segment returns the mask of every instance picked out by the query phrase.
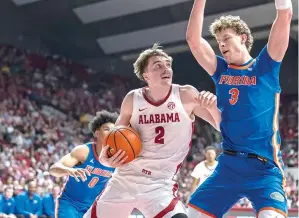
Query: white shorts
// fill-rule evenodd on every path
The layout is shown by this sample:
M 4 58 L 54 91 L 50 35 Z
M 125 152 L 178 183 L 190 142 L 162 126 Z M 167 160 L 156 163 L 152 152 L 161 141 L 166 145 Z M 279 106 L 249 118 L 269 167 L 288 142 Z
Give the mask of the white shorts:
M 186 214 L 186 208 L 182 202 L 176 197 L 176 192 L 178 188 L 177 184 L 171 179 L 152 178 L 150 176 L 139 173 L 131 169 L 126 169 L 114 173 L 112 178 L 109 181 L 104 191 L 99 196 L 89 210 L 85 213 L 84 218 L 128 218 L 135 207 L 147 218 L 170 218 L 176 214 L 181 213 Z

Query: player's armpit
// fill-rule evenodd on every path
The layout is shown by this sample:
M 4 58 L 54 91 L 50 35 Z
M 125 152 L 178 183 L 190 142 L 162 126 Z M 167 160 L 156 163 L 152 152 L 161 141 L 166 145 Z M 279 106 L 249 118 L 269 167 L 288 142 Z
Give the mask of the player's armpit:
M 125 97 L 122 103 L 120 111 L 120 114 L 115 124 L 116 126 L 119 125 L 123 125 L 128 126 L 130 124 L 130 120 L 132 115 L 133 109 L 133 101 L 134 91 L 130 91 Z
M 283 10 L 277 10 L 277 15 L 270 32 L 268 43 L 268 52 L 271 58 L 276 61 L 280 62 L 283 58 L 288 47 L 289 42 L 290 30 L 290 26 L 293 12 L 291 7 Z M 285 0 L 288 1 L 290 0 Z

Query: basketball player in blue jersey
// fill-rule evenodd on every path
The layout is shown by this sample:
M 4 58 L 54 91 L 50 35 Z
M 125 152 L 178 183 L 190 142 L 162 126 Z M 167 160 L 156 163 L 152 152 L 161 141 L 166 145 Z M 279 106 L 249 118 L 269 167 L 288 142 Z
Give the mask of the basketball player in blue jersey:
M 102 191 L 114 171 L 114 168 L 123 164 L 127 157 L 124 151 L 118 151 L 115 155 L 108 159 L 106 158 L 101 158 L 101 163 L 99 159 L 101 152 L 107 153 L 108 146 L 105 146 L 102 150 L 104 139 L 113 127 L 118 117 L 118 113 L 112 113 L 104 110 L 96 113 L 96 115 L 89 124 L 89 127 L 96 139 L 95 143 L 92 142 L 77 146 L 68 154 L 64 156 L 50 168 L 50 174 L 56 177 L 69 176 L 61 192 L 56 201 L 55 214 L 55 218 L 82 218 L 84 214 L 89 208 L 97 197 Z
M 249 53 L 253 43 L 253 38 L 247 24 L 237 16 L 223 16 L 213 22 L 210 27 L 211 32 L 218 42 L 220 51 L 223 57 L 216 56 L 213 50 L 206 40 L 202 38 L 204 11 L 206 0 L 195 0 L 187 29 L 187 41 L 194 56 L 200 65 L 209 73 L 216 85 L 217 105 L 222 113 L 222 120 L 220 128 L 223 139 L 223 152 L 218 159 L 219 163 L 214 172 L 197 190 L 191 197 L 188 214 L 189 218 L 209 217 L 222 217 L 241 197 L 247 197 L 252 203 L 258 218 L 287 217 L 287 202 L 284 191 L 284 185 L 283 164 L 281 158 L 278 122 L 279 92 L 280 94 L 279 75 L 280 65 L 288 46 L 291 19 L 292 15 L 292 5 L 291 0 L 275 0 L 276 10 L 276 18 L 272 26 L 268 42 L 254 60 Z M 202 97 L 209 93 L 201 93 Z

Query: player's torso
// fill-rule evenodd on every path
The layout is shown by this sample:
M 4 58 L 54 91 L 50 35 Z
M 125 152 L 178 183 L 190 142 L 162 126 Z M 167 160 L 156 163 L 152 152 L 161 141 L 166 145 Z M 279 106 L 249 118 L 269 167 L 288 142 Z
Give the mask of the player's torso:
M 189 150 L 193 129 L 193 121 L 185 110 L 181 101 L 179 87 L 178 85 L 172 85 L 171 90 L 164 100 L 164 101 L 159 104 L 152 103 L 144 94 L 144 89 L 139 89 L 134 92 L 133 113 L 130 122 L 132 126 L 139 134 L 142 140 L 142 149 L 139 157 L 132 162 L 130 166 L 141 166 L 147 170 L 151 171 L 158 171 L 163 172 L 167 175 L 173 175 L 176 171 L 178 166 L 185 158 Z
M 279 80 L 270 72 L 263 72 L 263 68 L 262 65 L 257 63 L 254 59 L 245 66 L 241 67 L 232 66 L 228 66 L 226 72 L 222 72 L 216 84 L 217 96 L 217 103 L 218 107 L 222 112 L 222 117 L 221 130 L 224 141 L 224 148 L 256 153 L 268 157 L 270 153 L 273 153 L 273 146 L 274 134 L 277 130 L 274 123 L 278 122 L 278 118 L 279 95 L 280 91 Z M 280 144 L 279 132 L 275 136 L 275 140 Z
M 83 168 L 88 170 L 91 174 L 91 176 L 87 176 L 87 180 L 83 182 L 83 181 L 78 182 L 72 177 L 68 177 L 68 178 L 64 186 L 60 197 L 65 197 L 76 203 L 79 205 L 85 206 L 85 205 L 89 207 L 93 202 L 98 195 L 104 188 L 107 182 L 110 178 L 115 169 L 113 169 L 102 165 L 98 160 L 98 156 L 96 153 L 95 146 L 97 145 L 88 142 L 89 152 L 86 160 L 83 164 L 73 167 L 76 168 Z

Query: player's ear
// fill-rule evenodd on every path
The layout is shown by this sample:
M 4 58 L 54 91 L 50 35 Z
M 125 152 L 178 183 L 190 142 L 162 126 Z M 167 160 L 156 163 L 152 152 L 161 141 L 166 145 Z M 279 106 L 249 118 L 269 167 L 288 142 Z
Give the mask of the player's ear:
M 242 34 L 241 36 L 241 40 L 242 44 L 245 44 L 247 40 L 247 35 L 246 34 Z
M 94 137 L 97 137 L 95 138 L 99 137 L 100 131 L 98 130 L 97 129 L 94 133 Z
M 144 79 L 145 82 L 149 81 L 148 80 L 148 75 L 146 70 L 142 75 Z

